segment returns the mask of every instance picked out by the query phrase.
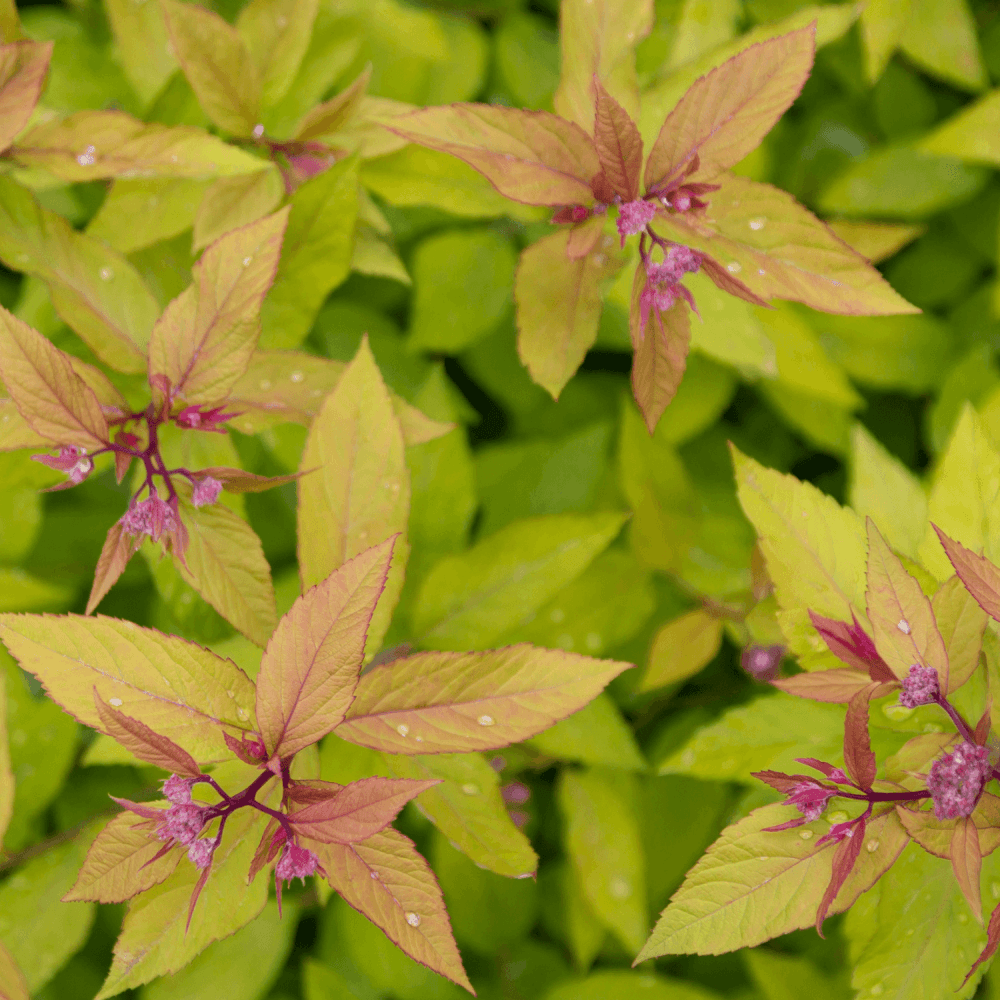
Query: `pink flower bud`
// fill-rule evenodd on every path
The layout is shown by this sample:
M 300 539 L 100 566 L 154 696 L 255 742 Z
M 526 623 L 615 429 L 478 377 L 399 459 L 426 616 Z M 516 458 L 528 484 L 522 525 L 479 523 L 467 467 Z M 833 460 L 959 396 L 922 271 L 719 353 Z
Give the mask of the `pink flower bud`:
M 985 784 L 989 778 L 992 770 L 988 757 L 989 749 L 966 742 L 960 745 L 953 751 L 942 756 L 932 766 L 927 781 L 927 787 L 931 794 L 936 818 L 940 820 L 957 818 L 970 815 L 975 807 Z
M 31 457 L 36 461 L 58 471 L 68 474 L 68 485 L 77 485 L 84 481 L 93 470 L 93 460 L 87 456 L 84 449 L 73 445 L 65 445 L 60 447 L 58 456 L 53 456 L 38 454 Z
M 303 879 L 315 873 L 318 866 L 318 857 L 310 850 L 300 847 L 293 843 L 287 843 L 276 867 L 276 878 L 290 883 L 295 877 Z
M 204 869 L 209 865 L 216 846 L 216 838 L 202 838 L 193 840 L 189 845 L 187 851 L 187 855 L 190 861 L 199 869 Z
M 644 331 L 653 308 L 660 312 L 671 309 L 679 296 L 693 306 L 693 300 L 690 293 L 680 282 L 686 273 L 695 273 L 700 269 L 703 259 L 701 254 L 684 245 L 677 244 L 669 246 L 661 263 L 656 263 L 650 258 L 645 259 L 646 283 L 640 295 L 640 308 L 641 330 Z
M 196 429 L 210 431 L 223 431 L 220 425 L 238 414 L 223 412 L 225 406 L 220 406 L 203 411 L 199 405 L 185 407 L 173 419 L 178 426 L 188 429 Z
M 159 839 L 164 840 L 172 838 L 185 845 L 191 844 L 195 839 L 204 826 L 204 808 L 193 804 L 177 804 L 170 807 L 165 813 L 159 828 Z
M 192 800 L 191 788 L 193 783 L 192 779 L 183 778 L 177 775 L 171 775 L 164 783 L 163 788 L 164 796 L 172 803 L 176 805 L 190 804 Z
M 127 533 L 134 536 L 145 534 L 150 536 L 156 542 L 164 532 L 175 530 L 177 523 L 173 509 L 155 494 L 144 501 L 133 502 L 120 521 Z
M 786 651 L 784 645 L 764 646 L 751 644 L 743 649 L 741 656 L 741 667 L 755 679 L 763 682 L 772 680 L 777 674 L 779 665 Z
M 197 508 L 214 504 L 218 499 L 223 487 L 221 482 L 210 476 L 206 476 L 197 480 L 193 488 L 192 499 L 193 505 Z
M 621 204 L 618 210 L 617 226 L 621 239 L 621 245 L 624 246 L 626 237 L 643 231 L 656 214 L 656 207 L 653 202 L 642 199 L 637 199 L 632 201 Z
M 520 781 L 514 781 L 501 786 L 501 795 L 505 802 L 510 805 L 521 805 L 527 802 L 531 796 L 531 789 Z
M 938 698 L 940 691 L 938 674 L 934 668 L 913 663 L 907 675 L 902 681 L 902 689 L 898 703 L 908 708 L 913 708 L 934 702 Z
M 784 805 L 795 805 L 806 819 L 811 822 L 819 817 L 825 809 L 829 801 L 837 792 L 826 788 L 810 780 L 806 780 L 795 785 L 791 794 L 786 798 Z

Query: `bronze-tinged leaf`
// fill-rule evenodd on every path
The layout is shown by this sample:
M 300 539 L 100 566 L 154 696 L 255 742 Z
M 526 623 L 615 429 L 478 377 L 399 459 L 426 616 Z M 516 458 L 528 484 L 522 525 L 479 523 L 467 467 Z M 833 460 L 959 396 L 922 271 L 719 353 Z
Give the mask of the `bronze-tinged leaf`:
M 938 673 L 941 690 L 948 690 L 948 658 L 943 639 L 936 623 L 931 603 L 921 589 L 917 580 L 906 571 L 901 562 L 885 541 L 872 520 L 867 518 L 869 551 L 867 569 L 867 612 L 872 625 L 876 649 L 897 677 L 905 678 L 913 664 L 934 668 Z
M 895 675 L 879 655 L 874 643 L 857 620 L 852 609 L 852 624 L 818 614 L 810 609 L 808 615 L 810 622 L 836 657 L 855 670 L 867 672 L 871 680 L 891 682 L 895 679 Z
M 306 114 L 297 127 L 294 138 L 300 141 L 312 141 L 335 134 L 345 128 L 358 111 L 371 77 L 372 67 L 369 63 L 356 78 L 346 88 L 329 100 L 316 106 Z
M 193 269 L 193 284 L 169 304 L 153 328 L 149 346 L 149 375 L 164 375 L 170 382 L 172 392 L 188 404 L 222 404 L 247 368 L 260 334 L 260 307 L 274 279 L 288 217 L 287 208 L 225 235 L 210 246 Z
M 650 152 L 645 171 L 646 191 L 677 181 L 694 158 L 698 157 L 699 165 L 689 180 L 700 182 L 711 181 L 756 148 L 799 94 L 811 71 L 815 47 L 815 23 L 805 28 L 752 45 L 696 81 L 687 91 L 667 118 Z
M 0 306 L 0 375 L 23 418 L 35 432 L 56 444 L 75 445 L 89 449 L 102 447 L 108 440 L 108 426 L 96 395 L 74 371 L 69 358 L 46 338 Z
M 404 805 L 425 790 L 439 784 L 439 780 L 415 780 L 399 778 L 369 777 L 343 786 L 333 795 L 305 806 L 290 815 L 290 822 L 296 833 L 307 839 L 324 843 L 355 844 L 362 842 L 380 832 L 392 823 Z
M 225 491 L 236 494 L 263 492 L 281 485 L 295 481 L 301 476 L 308 473 L 302 472 L 276 476 L 264 476 L 229 467 L 207 467 L 197 470 L 196 474 L 213 478 L 220 482 Z
M 310 847 L 318 854 L 332 888 L 383 931 L 396 945 L 417 961 L 474 993 L 464 970 L 438 883 L 430 867 L 409 839 L 392 829 L 387 829 L 361 843 L 348 845 L 311 842 Z
M 273 584 L 268 563 L 259 538 L 250 526 L 233 511 L 219 503 L 197 509 L 184 502 L 180 506 L 180 517 L 188 536 L 188 543 L 183 553 L 172 552 L 178 571 L 196 591 L 239 631 L 258 646 L 264 647 L 278 622 Z
M 596 104 L 594 126 L 594 145 L 603 170 L 614 191 L 622 200 L 629 202 L 638 198 L 640 174 L 642 168 L 643 146 L 639 131 L 635 123 L 625 110 L 608 92 L 600 81 L 595 77 Z
M 383 123 L 389 130 L 413 142 L 451 154 L 463 160 L 484 175 L 502 195 L 522 203 L 558 207 L 568 205 L 594 203 L 591 182 L 601 168 L 593 140 L 576 124 L 545 111 L 528 111 L 488 105 L 466 103 L 420 110 L 407 115 L 384 119 Z
M 132 539 L 126 534 L 120 522 L 116 522 L 109 530 L 95 570 L 95 574 L 85 613 L 89 615 L 94 612 L 104 597 L 121 576 L 135 550 Z
M 959 578 L 985 612 L 994 619 L 1000 621 L 1000 569 L 982 555 L 978 555 L 950 537 L 935 525 L 935 530 Z
M 877 760 L 871 748 L 868 725 L 869 719 L 869 701 L 881 686 L 878 682 L 871 682 L 865 688 L 855 694 L 849 702 L 845 723 L 843 750 L 846 771 L 862 788 L 870 789 L 877 772 Z
M 897 810 L 900 819 L 910 836 L 927 852 L 943 859 L 952 860 L 954 834 L 958 819 L 938 820 L 932 809 L 915 809 L 899 803 Z M 981 855 L 986 857 L 1000 846 L 1000 797 L 986 791 L 981 797 L 970 818 L 977 828 L 977 839 Z M 929 761 L 924 763 L 925 770 Z
M 0 47 L 0 151 L 5 150 L 17 135 L 28 123 L 40 95 L 51 57 L 53 42 L 20 41 Z
M 590 658 L 578 654 L 521 644 L 494 650 L 467 653 L 425 652 L 379 666 L 362 677 L 346 719 L 337 730 L 337 735 L 352 742 L 390 752 L 416 754 L 488 750 L 526 740 L 587 704 L 616 676 L 632 664 Z
M 962 984 L 963 987 L 979 966 L 990 959 L 995 953 L 1000 942 L 1000 904 L 991 914 L 987 929 L 987 942 L 982 951 L 969 970 Z
M 821 702 L 834 703 L 847 703 L 860 691 L 872 683 L 868 673 L 846 668 L 835 668 L 796 675 L 788 678 L 775 679 L 771 683 L 782 691 Z M 882 693 L 876 692 L 872 697 L 880 697 Z
M 52 442 L 47 438 L 37 433 L 23 417 L 12 399 L 0 397 L 0 452 L 19 450 L 23 448 L 31 448 L 37 451 L 52 447 Z
M 276 210 L 284 199 L 285 189 L 280 171 L 273 164 L 268 168 L 251 173 L 219 178 L 205 191 L 194 219 L 192 252 L 196 253 L 227 233 L 251 223 Z
M 26 978 L 7 948 L 0 941 L 0 996 L 5 1000 L 29 1000 L 30 995 Z
M 630 332 L 634 351 L 631 378 L 633 395 L 650 433 L 654 431 L 663 413 L 675 395 L 684 374 L 690 342 L 690 316 L 686 303 L 679 298 L 669 310 L 662 312 L 653 306 L 644 331 L 642 327 L 642 312 L 640 298 L 646 282 L 645 271 L 639 266 L 634 277 L 630 314 Z
M 989 617 L 958 576 L 954 575 L 942 584 L 931 599 L 932 610 L 946 649 L 949 667 L 947 693 L 956 690 L 969 680 L 979 665 L 984 631 Z
M 278 624 L 264 652 L 256 685 L 257 720 L 268 754 L 286 757 L 315 742 L 341 723 L 354 696 L 364 653 L 369 624 L 386 582 L 396 536 L 345 562 L 321 583 L 301 595 Z
M 790 195 L 774 187 L 726 173 L 717 179 L 720 189 L 712 194 L 710 207 L 704 216 L 659 215 L 657 229 L 664 237 L 712 255 L 761 299 L 781 298 L 798 301 L 823 312 L 852 315 L 876 315 L 920 312 L 896 293 L 880 273 Z
M 74 887 L 63 897 L 64 901 L 86 900 L 107 903 L 123 902 L 162 882 L 172 874 L 183 854 L 183 849 L 173 848 L 157 857 L 164 846 L 147 822 L 139 821 L 130 812 L 123 812 L 111 820 L 97 836 L 90 848 Z
M 186 777 L 199 777 L 202 772 L 199 766 L 189 753 L 167 737 L 156 732 L 144 723 L 130 717 L 110 706 L 102 699 L 95 688 L 94 698 L 101 729 L 138 758 L 166 771 Z
M 604 274 L 607 255 L 600 246 L 600 232 L 603 222 L 598 218 L 586 223 L 589 234 L 598 236 L 597 245 L 575 259 L 569 256 L 570 243 L 579 236 L 575 229 L 567 228 L 547 236 L 525 249 L 520 258 L 515 278 L 515 300 L 517 308 L 518 352 L 533 379 L 556 399 L 576 371 L 596 339 L 602 307 L 599 283 Z
M 980 884 L 982 857 L 977 827 L 971 816 L 958 818 L 953 831 L 950 851 L 953 870 L 957 881 L 977 920 L 982 924 L 982 898 Z
M 817 932 L 823 937 L 822 926 L 832 904 L 850 875 L 858 859 L 865 838 L 866 822 L 862 819 L 852 831 L 852 835 L 839 843 L 833 855 L 831 877 L 817 910 L 816 923 Z

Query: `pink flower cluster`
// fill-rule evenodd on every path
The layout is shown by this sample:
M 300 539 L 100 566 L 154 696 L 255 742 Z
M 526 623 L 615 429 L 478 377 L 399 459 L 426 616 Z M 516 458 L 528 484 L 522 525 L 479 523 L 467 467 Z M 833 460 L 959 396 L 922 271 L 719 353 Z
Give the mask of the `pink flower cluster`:
M 939 696 L 940 689 L 937 671 L 933 668 L 913 663 L 907 675 L 902 681 L 902 687 L 899 702 L 903 707 L 912 708 L 935 702 Z
M 173 531 L 177 525 L 176 515 L 170 505 L 154 494 L 145 500 L 133 503 L 119 521 L 127 533 L 134 536 L 149 535 L 153 541 L 157 541 L 164 531 Z
M 216 503 L 223 488 L 222 483 L 209 475 L 197 480 L 193 488 L 192 499 L 193 505 L 198 508 Z
M 204 807 L 188 802 L 173 805 L 164 812 L 158 833 L 159 839 L 165 840 L 173 839 L 185 846 L 192 844 L 204 826 Z
M 53 456 L 37 454 L 32 456 L 33 460 L 37 461 L 53 469 L 66 473 L 68 477 L 66 487 L 78 485 L 86 479 L 94 468 L 93 461 L 82 448 L 72 445 L 65 445 L 60 447 L 58 456 Z
M 300 847 L 293 843 L 287 843 L 275 869 L 276 879 L 289 883 L 295 878 L 303 879 L 314 874 L 318 868 L 319 860 L 316 854 L 310 850 Z
M 818 819 L 825 809 L 830 799 L 837 793 L 810 780 L 806 780 L 795 785 L 791 793 L 785 800 L 784 804 L 796 806 L 808 822 Z
M 178 775 L 171 775 L 164 783 L 163 788 L 164 796 L 174 805 L 190 804 L 192 800 L 191 788 L 194 780 L 182 778 Z
M 621 246 L 624 247 L 626 238 L 643 231 L 656 214 L 656 207 L 653 202 L 642 199 L 637 199 L 632 201 L 621 204 L 618 210 L 617 226 L 621 241 Z
M 940 820 L 951 819 L 970 815 L 975 808 L 984 786 L 992 771 L 987 748 L 965 742 L 937 760 L 931 768 L 927 783 L 927 787 L 931 794 L 936 818 Z
M 224 413 L 224 406 L 219 406 L 203 411 L 200 406 L 195 405 L 186 407 L 174 417 L 174 421 L 178 426 L 188 429 L 223 432 L 222 424 L 238 414 L 235 413 Z
M 645 261 L 646 283 L 640 295 L 641 329 L 645 330 L 651 310 L 665 311 L 671 309 L 680 295 L 694 309 L 694 302 L 690 293 L 680 282 L 686 273 L 695 273 L 700 269 L 703 258 L 701 254 L 684 245 L 670 245 L 666 251 L 663 262 L 656 263 L 650 258 Z

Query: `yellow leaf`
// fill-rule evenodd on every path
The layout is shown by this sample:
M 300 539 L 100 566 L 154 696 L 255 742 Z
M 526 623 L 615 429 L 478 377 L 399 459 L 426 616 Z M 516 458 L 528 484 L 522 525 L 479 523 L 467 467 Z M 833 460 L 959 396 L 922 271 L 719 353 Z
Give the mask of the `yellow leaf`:
M 662 626 L 654 637 L 647 667 L 638 690 L 649 691 L 685 680 L 697 673 L 713 659 L 721 646 L 722 634 L 722 620 L 701 609 L 696 609 Z

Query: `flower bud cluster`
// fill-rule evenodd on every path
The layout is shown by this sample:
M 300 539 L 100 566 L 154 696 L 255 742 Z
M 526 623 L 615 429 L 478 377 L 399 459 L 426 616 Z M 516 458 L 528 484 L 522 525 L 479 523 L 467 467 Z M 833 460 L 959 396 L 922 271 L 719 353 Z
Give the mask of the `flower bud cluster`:
M 310 850 L 299 846 L 293 843 L 287 843 L 277 864 L 275 871 L 276 879 L 290 883 L 295 878 L 303 879 L 314 874 L 317 870 L 319 862 L 318 856 Z
M 618 209 L 617 227 L 621 240 L 621 245 L 623 248 L 627 237 L 642 232 L 655 216 L 657 208 L 653 202 L 642 199 L 637 199 L 632 201 L 621 204 Z
M 935 702 L 940 694 L 940 689 L 937 671 L 932 667 L 913 664 L 907 675 L 902 681 L 902 688 L 899 700 L 900 705 L 909 708 L 913 708 Z
M 975 808 L 983 788 L 991 773 L 988 748 L 965 742 L 937 760 L 931 768 L 927 783 L 927 787 L 933 800 L 935 817 L 940 820 L 952 819 L 970 815 Z
M 165 813 L 158 829 L 159 839 L 164 840 L 172 839 L 186 846 L 192 844 L 205 825 L 205 807 L 189 803 L 173 804 Z
M 223 487 L 220 481 L 210 476 L 206 476 L 195 481 L 192 496 L 193 505 L 198 508 L 216 503 Z
M 661 263 L 653 262 L 651 258 L 645 260 L 646 283 L 640 295 L 641 329 L 645 330 L 651 310 L 666 311 L 673 307 L 678 297 L 682 297 L 693 306 L 693 301 L 689 292 L 680 282 L 685 274 L 699 271 L 704 256 L 686 246 L 674 244 L 666 248 L 664 259 Z
M 175 530 L 177 521 L 174 511 L 170 505 L 155 494 L 145 500 L 133 502 L 120 521 L 125 531 L 132 536 L 149 535 L 153 541 L 158 541 L 163 533 Z

